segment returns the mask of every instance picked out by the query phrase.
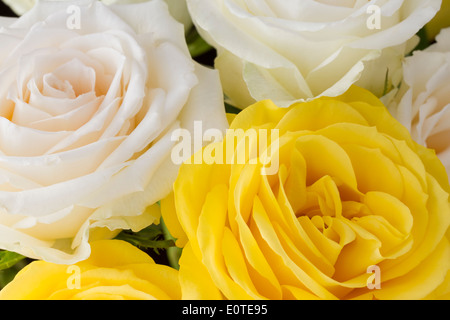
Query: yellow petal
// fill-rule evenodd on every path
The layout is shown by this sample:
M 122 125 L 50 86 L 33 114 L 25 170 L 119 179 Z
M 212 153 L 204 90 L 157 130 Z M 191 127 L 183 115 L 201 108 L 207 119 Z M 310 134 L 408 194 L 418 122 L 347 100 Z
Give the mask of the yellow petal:
M 228 190 L 226 186 L 222 185 L 216 185 L 208 194 L 201 212 L 197 234 L 198 240 L 198 244 L 202 252 L 202 260 L 209 272 L 214 282 L 221 290 L 226 297 L 232 299 L 249 299 L 252 297 L 236 284 L 228 273 L 222 253 L 222 241 L 225 228 L 227 208 L 227 196 Z
M 175 206 L 175 201 L 173 191 L 167 197 L 161 200 L 161 214 L 165 224 L 170 233 L 176 240 L 176 245 L 181 248 L 184 247 L 188 240 L 186 234 L 183 229 L 180 223 L 178 218 L 177 213 Z
M 222 251 L 226 267 L 230 275 L 234 282 L 244 289 L 253 299 L 263 299 L 264 297 L 258 292 L 253 283 L 248 271 L 245 259 L 238 242 L 234 237 L 233 233 L 227 228 L 225 228 L 222 243 Z
M 79 292 L 72 297 L 73 300 L 154 300 L 158 299 L 163 300 L 167 300 L 169 297 L 162 295 L 157 298 L 152 295 L 136 289 L 126 284 L 119 286 L 101 286 L 95 287 Z
M 153 259 L 149 255 L 127 242 L 119 240 L 99 240 L 91 244 L 91 254 L 88 260 L 82 263 L 94 265 L 98 267 L 112 268 L 130 264 L 143 263 L 154 263 Z
M 178 277 L 178 271 L 172 268 L 165 265 L 153 264 L 141 264 L 131 264 L 126 266 L 125 268 L 132 271 L 138 278 L 143 279 L 150 283 L 157 288 L 163 288 L 164 294 L 171 299 L 176 300 L 181 299 L 181 289 Z M 153 297 L 157 297 L 157 295 L 152 293 Z
M 66 272 L 67 266 L 62 265 L 50 264 L 43 261 L 35 261 L 24 268 L 16 275 L 15 279 L 0 291 L 0 300 L 39 300 L 49 296 L 53 292 L 67 287 L 67 280 L 70 275 Z
M 357 180 L 354 173 L 352 162 L 346 152 L 336 143 L 322 136 L 311 135 L 298 138 L 296 143 L 296 147 L 304 157 L 307 164 L 307 184 L 309 185 L 327 175 L 337 179 L 344 184 L 348 186 L 352 189 L 357 189 Z
M 377 299 L 388 300 L 401 300 L 405 299 L 409 300 L 422 299 L 435 290 L 446 278 L 447 273 L 450 268 L 450 246 L 447 239 L 443 239 L 439 244 L 431 255 L 407 274 L 402 277 L 399 277 L 386 282 L 383 281 L 383 271 L 381 274 L 382 283 L 381 290 L 356 297 L 359 299 L 363 299 L 374 294 Z
M 357 145 L 347 145 L 342 148 L 344 148 L 351 160 L 355 175 L 358 182 L 358 188 L 363 194 L 372 191 L 378 191 L 387 193 L 399 198 L 403 195 L 403 189 L 404 189 L 400 173 L 398 168 L 391 160 L 381 153 L 379 149 L 373 149 L 364 147 Z
M 276 128 L 282 130 L 282 132 L 290 131 L 307 130 L 314 131 L 338 123 L 351 123 L 363 125 L 367 125 L 366 119 L 356 110 L 352 108 L 347 104 L 336 100 L 331 101 L 327 100 L 317 99 L 307 103 L 302 103 L 296 104 L 289 108 L 289 112 L 281 119 Z
M 179 274 L 181 289 L 182 287 L 182 300 L 222 300 L 223 296 L 217 288 L 210 276 L 208 271 L 205 266 L 195 255 L 189 242 L 184 248 L 179 262 L 180 266 Z
M 293 272 L 297 280 L 313 293 L 325 299 L 331 299 L 335 298 L 332 294 L 325 289 L 313 279 L 293 261 L 287 254 L 279 240 L 268 216 L 259 199 L 256 197 L 255 199 L 253 212 L 252 216 L 259 231 L 262 237 L 267 243 L 274 253 L 279 256 L 284 265 Z

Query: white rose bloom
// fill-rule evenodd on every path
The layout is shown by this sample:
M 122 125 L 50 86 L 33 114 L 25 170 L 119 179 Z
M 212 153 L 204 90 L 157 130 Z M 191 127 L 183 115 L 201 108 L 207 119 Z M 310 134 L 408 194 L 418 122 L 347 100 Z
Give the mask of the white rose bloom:
M 438 156 L 446 168 L 448 174 L 450 175 L 450 28 L 442 30 L 437 37 L 437 43 L 422 51 L 415 51 L 412 56 L 406 58 L 404 65 L 404 82 L 393 102 L 388 106 L 392 114 L 410 131 L 413 138 L 419 143 L 425 146 L 436 150 Z
M 188 31 L 193 25 L 187 6 L 186 0 L 165 0 L 169 7 L 169 11 L 171 12 L 172 16 L 180 22 L 185 26 L 185 31 Z
M 269 98 L 279 105 L 287 106 L 296 101 L 306 100 L 321 96 L 338 96 L 355 83 L 370 90 L 380 97 L 384 92 L 386 75 L 394 85 L 400 82 L 402 57 L 417 44 L 415 35 L 440 9 L 441 0 L 289 0 L 186 0 L 193 21 L 203 38 L 218 50 L 216 66 L 220 71 L 225 93 L 236 106 L 244 107 L 256 101 Z
M 170 16 L 166 4 L 161 0 L 155 0 L 133 5 L 107 6 L 98 1 L 81 0 L 68 2 L 41 1 L 30 11 L 20 18 L 0 19 L 0 248 L 56 263 L 70 264 L 88 257 L 90 250 L 88 239 L 100 237 L 110 237 L 113 230 L 130 229 L 137 231 L 159 219 L 158 211 L 152 205 L 168 194 L 177 175 L 178 168 L 171 159 L 171 150 L 176 142 L 171 139 L 172 131 L 181 128 L 193 131 L 193 121 L 202 121 L 203 129 L 216 128 L 224 130 L 227 124 L 223 103 L 223 95 L 217 71 L 200 66 L 191 59 L 184 39 L 183 26 Z
M 165 0 L 168 4 L 170 12 L 175 19 L 184 24 L 186 31 L 192 26 L 192 22 L 186 5 L 186 0 Z M 37 0 L 3 0 L 16 14 L 21 15 L 31 9 L 35 4 Z M 147 1 L 149 0 L 100 0 L 107 4 L 123 4 L 138 3 Z M 56 1 L 68 1 L 66 0 L 53 0 Z

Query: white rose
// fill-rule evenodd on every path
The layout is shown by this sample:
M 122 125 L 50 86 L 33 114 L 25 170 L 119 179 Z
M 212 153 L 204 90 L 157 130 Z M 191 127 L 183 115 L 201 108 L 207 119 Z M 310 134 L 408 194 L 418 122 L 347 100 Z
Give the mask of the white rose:
M 192 25 L 192 23 L 186 4 L 186 0 L 165 0 L 168 4 L 170 12 L 175 19 L 184 24 L 186 30 L 189 30 Z M 16 14 L 21 15 L 31 9 L 35 4 L 37 0 L 3 0 L 3 2 L 9 6 Z M 147 1 L 149 0 L 100 0 L 107 4 L 123 4 L 138 3 Z M 53 0 L 56 1 L 68 1 L 66 0 Z
M 152 205 L 168 194 L 177 175 L 178 168 L 171 159 L 171 150 L 175 143 L 171 138 L 171 133 L 178 128 L 193 130 L 194 121 L 202 121 L 203 128 L 225 129 L 227 124 L 223 103 L 223 95 L 217 71 L 200 66 L 191 59 L 184 38 L 183 27 L 171 17 L 164 2 L 156 0 L 134 5 L 106 6 L 98 1 L 85 0 L 66 2 L 40 1 L 31 11 L 17 19 L 0 20 L 0 118 L 0 248 L 56 263 L 72 264 L 89 256 L 88 240 L 94 237 L 111 237 L 109 230 L 131 229 L 135 231 L 159 220 L 158 210 Z
M 425 146 L 436 150 L 438 156 L 450 175 L 450 28 L 442 30 L 437 37 L 437 43 L 422 51 L 415 51 L 412 56 L 406 58 L 404 65 L 404 82 L 393 102 L 389 106 L 390 112 L 410 131 L 413 138 L 419 143 Z
M 400 82 L 402 57 L 412 49 L 414 35 L 437 13 L 442 0 L 380 0 L 360 1 L 338 0 L 334 1 L 290 0 L 187 0 L 189 10 L 193 21 L 202 36 L 217 49 L 216 67 L 220 70 L 222 83 L 226 94 L 236 106 L 244 107 L 256 101 L 271 98 L 279 105 L 287 106 L 296 101 L 306 100 L 321 96 L 338 96 L 355 83 L 372 91 L 379 96 L 383 95 L 386 76 L 392 84 Z
M 169 11 L 171 12 L 172 16 L 180 22 L 185 26 L 185 31 L 188 31 L 193 25 L 189 12 L 187 8 L 186 0 L 165 0 L 167 3 L 169 7 Z

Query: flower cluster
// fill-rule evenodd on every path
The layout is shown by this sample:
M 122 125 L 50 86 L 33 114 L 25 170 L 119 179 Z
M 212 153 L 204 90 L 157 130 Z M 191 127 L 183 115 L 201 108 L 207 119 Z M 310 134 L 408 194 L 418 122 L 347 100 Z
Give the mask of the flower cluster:
M 450 13 L 450 0 L 305 1 L 243 0 L 75 0 L 5 1 L 19 17 L 0 19 L 0 271 L 0 299 L 96 299 L 221 300 L 450 299 Z

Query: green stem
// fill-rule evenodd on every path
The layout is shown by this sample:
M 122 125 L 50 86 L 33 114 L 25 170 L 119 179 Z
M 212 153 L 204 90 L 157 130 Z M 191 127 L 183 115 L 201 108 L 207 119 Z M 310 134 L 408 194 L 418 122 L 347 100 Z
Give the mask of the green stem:
M 213 48 L 198 34 L 198 33 L 195 27 L 193 27 L 188 33 L 186 37 L 187 45 L 188 43 L 188 48 L 192 57 L 195 58 L 207 52 Z
M 179 260 L 182 252 L 182 248 L 179 248 L 175 246 L 173 246 L 166 249 L 167 255 L 168 260 L 171 267 L 177 270 L 179 270 L 180 266 L 179 265 Z M 167 240 L 171 240 L 175 242 L 176 240 L 170 233 L 162 218 L 161 219 L 160 224 L 163 232 L 164 238 Z

